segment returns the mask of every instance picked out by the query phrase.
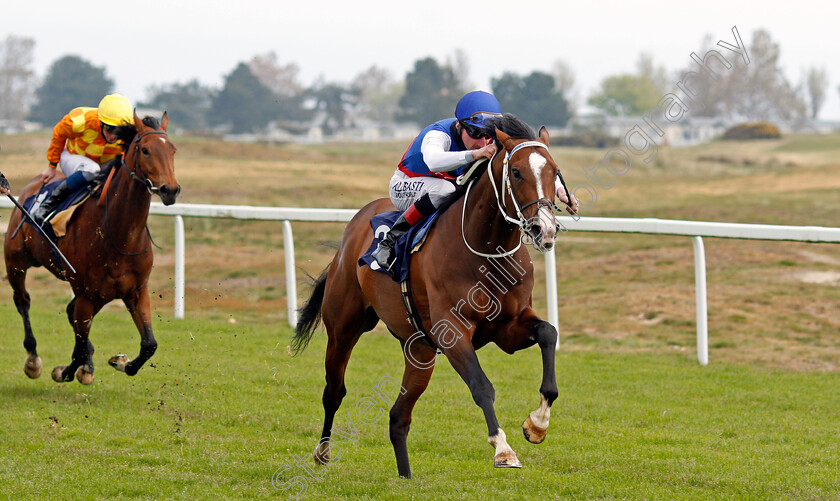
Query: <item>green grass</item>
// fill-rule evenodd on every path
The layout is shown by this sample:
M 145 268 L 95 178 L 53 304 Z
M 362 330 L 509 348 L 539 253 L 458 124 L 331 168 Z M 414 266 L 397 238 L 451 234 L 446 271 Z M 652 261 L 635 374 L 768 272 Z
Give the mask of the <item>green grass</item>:
M 272 485 L 307 478 L 306 499 L 472 499 L 839 499 L 838 383 L 840 286 L 804 280 L 805 274 L 832 275 L 838 266 L 836 245 L 705 239 L 708 284 L 710 365 L 702 368 L 695 360 L 695 309 L 692 246 L 686 237 L 569 232 L 557 241 L 561 339 L 557 370 L 560 392 L 546 443 L 531 446 L 521 437 L 520 423 L 539 403 L 540 353 L 534 348 L 509 357 L 491 345 L 478 352 L 481 363 L 495 385 L 497 415 L 524 469 L 495 470 L 483 418 L 462 381 L 444 359 L 416 408 L 409 443 L 414 479 L 398 480 L 385 416 L 369 426 L 355 419 L 355 404 L 371 396 L 382 377 L 401 378 L 403 366 L 399 345 L 381 326 L 360 341 L 348 369 L 348 394 L 336 421 L 343 429 L 352 416 L 359 439 L 336 438 L 341 460 L 310 473 L 296 465 L 295 455 L 308 467 L 322 427 L 323 354 L 327 336 L 321 331 L 301 357 L 289 358 L 282 234 L 277 223 L 186 218 L 186 320 L 173 320 L 173 220 L 155 215 L 148 220 L 158 248 L 150 284 L 158 353 L 134 379 L 113 371 L 105 361 L 115 353 L 137 354 L 140 338 L 121 304 L 106 307 L 95 319 L 92 330 L 97 371 L 94 385 L 56 384 L 48 377 L 53 366 L 69 362 L 73 338 L 64 313 L 70 290 L 42 269 L 32 270 L 28 282 L 34 303 L 32 318 L 46 372 L 35 382 L 23 375 L 22 327 L 7 286 L 0 302 L 0 381 L 0 492 L 3 498 L 186 499 L 289 498 L 294 490 L 279 491 Z M 663 148 L 652 165 L 637 164 L 583 216 L 637 217 L 835 226 L 840 208 L 840 134 L 828 136 L 793 136 L 770 142 L 713 143 L 689 148 Z M 383 194 L 405 144 L 238 145 L 205 138 L 176 137 L 182 202 L 311 207 L 356 208 Z M 320 272 L 333 257 L 343 224 L 293 223 L 299 279 Z M 48 133 L 1 137 L 0 166 L 16 190 L 41 169 Z M 601 161 L 605 151 L 553 147 L 551 151 L 571 185 L 584 179 L 580 167 Z M 545 315 L 543 260 L 535 255 L 534 308 Z M 309 290 L 299 285 L 299 302 Z
M 120 498 L 131 499 L 286 498 L 305 482 L 307 499 L 438 499 L 442 498 L 535 499 L 835 499 L 840 496 L 838 426 L 837 373 L 800 373 L 718 363 L 709 367 L 698 366 L 689 352 L 668 350 L 644 353 L 559 352 L 557 367 L 560 395 L 554 406 L 548 438 L 542 445 L 527 444 L 521 436 L 520 423 L 538 403 L 539 353 L 535 347 L 510 357 L 491 346 L 479 352 L 482 364 L 496 388 L 496 409 L 502 426 L 525 468 L 518 470 L 494 470 L 484 421 L 462 381 L 443 358 L 416 408 L 409 443 L 414 479 L 399 480 L 387 429 L 387 412 L 374 424 L 363 424 L 355 413 L 355 404 L 368 396 L 386 411 L 389 405 L 374 389 L 383 377 L 402 378 L 400 345 L 390 336 L 369 333 L 359 342 L 347 372 L 348 392 L 335 424 L 345 430 L 351 418 L 358 436 L 334 439 L 341 458 L 329 466 L 315 468 L 310 455 L 321 434 L 324 334 L 318 333 L 307 351 L 295 359 L 286 355 L 290 331 L 280 322 L 231 320 L 229 313 L 208 311 L 178 321 L 161 314 L 154 325 L 161 348 L 149 364 L 134 379 L 114 371 L 104 362 L 115 352 L 135 353 L 140 341 L 125 313 L 117 310 L 100 313 L 92 329 L 97 371 L 94 385 L 56 384 L 47 375 L 53 365 L 68 362 L 73 338 L 57 300 L 32 311 L 46 372 L 38 381 L 23 375 L 22 331 L 16 311 L 7 303 L 0 307 L 5 348 L 0 356 L 2 441 L 4 453 L 0 458 L 0 489 L 8 498 Z

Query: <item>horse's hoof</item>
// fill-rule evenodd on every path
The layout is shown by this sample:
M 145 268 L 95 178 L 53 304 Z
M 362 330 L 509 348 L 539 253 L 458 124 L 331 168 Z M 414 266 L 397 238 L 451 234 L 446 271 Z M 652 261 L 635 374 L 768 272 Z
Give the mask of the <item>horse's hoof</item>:
M 38 378 L 42 372 L 42 364 L 41 360 L 39 356 L 28 355 L 25 361 L 24 367 L 24 371 L 29 378 L 34 379 Z
M 51 376 L 54 381 L 60 383 L 67 382 L 71 380 L 65 380 L 63 376 L 63 372 L 66 368 L 66 366 L 58 366 L 53 369 Z
M 521 468 L 522 466 L 516 455 L 513 451 L 506 451 L 502 452 L 495 456 L 494 461 L 494 467 L 499 468 Z
M 325 443 L 321 442 L 323 443 L 319 443 L 315 450 L 314 457 L 315 463 L 321 465 L 325 465 L 329 464 L 331 457 L 329 442 Z
M 94 374 L 92 366 L 89 371 L 86 365 L 82 365 L 76 370 L 75 376 L 79 383 L 86 385 L 88 385 L 92 383 L 94 379 Z
M 131 361 L 127 356 L 123 354 L 119 354 L 110 358 L 108 362 L 112 367 L 121 372 L 125 372 L 125 366 Z
M 543 442 L 546 436 L 547 432 L 547 428 L 543 429 L 536 426 L 532 421 L 530 415 L 523 423 L 522 427 L 524 435 L 527 441 L 531 443 L 538 444 Z

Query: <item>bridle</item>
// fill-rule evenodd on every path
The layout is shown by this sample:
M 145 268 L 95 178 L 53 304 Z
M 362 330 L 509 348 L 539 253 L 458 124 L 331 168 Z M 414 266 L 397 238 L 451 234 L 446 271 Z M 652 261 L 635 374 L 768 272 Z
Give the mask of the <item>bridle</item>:
M 129 169 L 123 160 L 120 161 L 122 167 L 126 169 L 132 179 L 138 182 L 146 187 L 150 194 L 153 194 L 158 192 L 160 188 L 154 185 L 145 173 L 140 168 L 139 158 L 140 154 L 140 140 L 144 137 L 151 134 L 161 134 L 168 137 L 166 131 L 160 130 L 150 130 L 138 135 L 134 140 L 134 164 L 132 169 Z M 137 172 L 141 173 L 143 177 L 138 176 Z
M 531 237 L 529 232 L 538 216 L 540 208 L 546 207 L 553 215 L 560 211 L 553 202 L 546 198 L 540 198 L 522 205 L 518 200 L 513 190 L 509 175 L 510 167 L 509 161 L 516 152 L 525 147 L 537 147 L 549 149 L 544 143 L 537 141 L 525 141 L 515 146 L 503 159 L 502 176 L 502 190 L 506 189 L 516 213 L 516 218 L 511 217 L 507 210 L 507 198 L 502 195 L 497 187 L 492 171 L 492 165 L 498 151 L 492 157 L 486 170 L 493 188 L 498 210 L 506 221 L 518 227 L 522 233 L 522 237 L 519 243 L 514 249 L 497 254 L 482 253 L 472 248 L 467 241 L 464 231 L 465 212 L 469 194 L 473 181 L 468 185 L 462 209 L 461 227 L 462 231 L 462 238 L 469 251 L 481 257 L 496 258 L 509 256 L 519 250 L 523 242 L 544 253 L 546 251 L 541 249 Z M 524 209 L 536 204 L 537 209 L 533 218 L 527 218 L 523 213 Z M 569 200 L 571 200 L 566 184 L 558 170 L 559 177 Z

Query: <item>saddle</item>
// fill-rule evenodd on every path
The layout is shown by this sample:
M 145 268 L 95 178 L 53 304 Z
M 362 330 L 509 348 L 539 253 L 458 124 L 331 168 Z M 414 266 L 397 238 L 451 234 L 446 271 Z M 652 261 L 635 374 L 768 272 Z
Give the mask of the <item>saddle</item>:
M 78 207 L 92 195 L 102 188 L 106 178 L 110 179 L 110 175 L 114 172 L 113 168 L 122 156 L 118 156 L 102 165 L 100 172 L 88 185 L 83 186 L 65 198 L 47 218 L 46 222 L 51 224 L 42 226 L 47 232 L 51 227 L 54 239 L 65 236 L 67 226 Z M 23 204 L 24 208 L 31 213 L 35 204 L 41 202 L 51 195 L 53 191 L 61 181 L 56 181 L 42 187 L 39 192 L 27 198 Z M 30 219 L 24 218 L 30 224 L 34 224 Z
M 408 278 L 410 255 L 419 250 L 422 246 L 430 230 L 440 213 L 439 210 L 423 221 L 417 223 L 407 232 L 397 240 L 395 247 L 396 258 L 394 275 L 398 278 L 397 282 L 403 282 Z M 401 211 L 392 211 L 375 215 L 371 218 L 370 223 L 374 233 L 374 238 L 371 245 L 358 261 L 359 266 L 369 265 L 373 270 L 388 274 L 386 270 L 380 267 L 371 256 L 381 240 L 401 214 Z

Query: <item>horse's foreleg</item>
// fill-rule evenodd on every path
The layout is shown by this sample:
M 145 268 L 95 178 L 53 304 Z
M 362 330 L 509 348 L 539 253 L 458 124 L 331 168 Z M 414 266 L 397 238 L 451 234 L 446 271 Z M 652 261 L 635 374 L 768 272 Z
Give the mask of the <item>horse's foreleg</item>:
M 550 408 L 558 394 L 555 371 L 555 349 L 557 337 L 557 332 L 552 325 L 544 321 L 540 321 L 532 327 L 533 333 L 541 350 L 543 371 L 540 389 L 540 404 L 538 408 L 529 414 L 522 426 L 525 438 L 532 443 L 541 443 L 545 438 L 549 424 Z
M 495 448 L 494 467 L 509 467 L 520 468 L 521 464 L 515 453 L 506 441 L 506 435 L 499 425 L 494 409 L 495 389 L 481 368 L 475 350 L 467 339 L 461 338 L 454 348 L 444 351 L 450 362 L 468 386 L 475 403 L 483 410 L 488 429 L 488 442 Z
M 15 264 L 7 265 L 7 270 L 8 280 L 13 289 L 13 299 L 17 310 L 21 316 L 23 321 L 25 336 L 23 345 L 28 354 L 24 366 L 24 370 L 28 377 L 34 379 L 40 377 L 42 370 L 42 363 L 40 358 L 37 353 L 37 343 L 32 330 L 30 320 L 29 313 L 31 301 L 30 296 L 25 287 L 26 269 L 23 267 Z
M 416 342 L 412 343 L 403 343 L 406 364 L 401 388 L 394 404 L 390 412 L 390 439 L 394 448 L 399 477 L 411 478 L 411 473 L 407 445 L 407 437 L 411 423 L 413 406 L 425 390 L 432 375 L 435 363 L 436 350 L 425 343 Z
M 143 287 L 122 299 L 132 318 L 141 336 L 140 353 L 135 359 L 130 360 L 124 355 L 117 355 L 109 359 L 109 364 L 116 369 L 131 376 L 136 375 L 139 370 L 153 355 L 157 348 L 157 343 L 152 331 L 150 299 L 147 287 Z
M 52 378 L 57 382 L 69 382 L 76 378 L 83 384 L 92 384 L 94 377 L 94 367 L 92 357 L 95 350 L 89 338 L 89 333 L 92 319 L 100 307 L 84 297 L 77 296 L 71 303 L 72 308 L 68 307 L 68 315 L 72 311 L 72 321 L 75 337 L 75 344 L 70 365 L 66 366 L 58 366 L 53 369 Z

